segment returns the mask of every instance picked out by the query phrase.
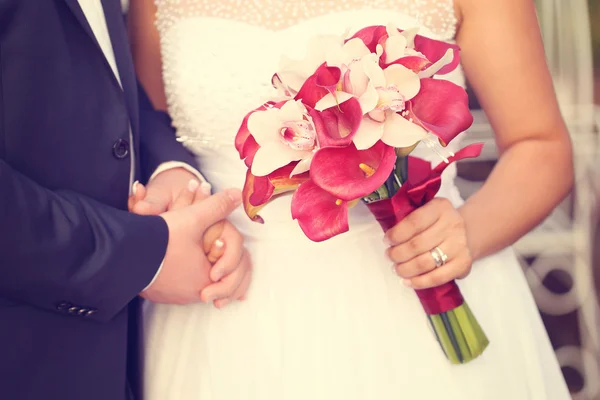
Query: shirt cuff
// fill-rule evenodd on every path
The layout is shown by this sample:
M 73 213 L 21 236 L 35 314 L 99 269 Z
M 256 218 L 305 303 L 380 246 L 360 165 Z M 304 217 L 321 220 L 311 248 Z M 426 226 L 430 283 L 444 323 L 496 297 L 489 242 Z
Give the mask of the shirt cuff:
M 171 161 L 160 164 L 151 176 L 149 180 L 150 181 L 156 177 L 159 174 L 168 170 L 178 168 L 182 168 L 186 170 L 196 176 L 201 182 L 205 182 L 206 180 L 198 170 L 186 163 L 178 161 Z
M 143 290 L 144 291 L 148 289 L 154 283 L 158 277 L 163 267 L 164 263 L 164 259 L 163 259 L 156 273 L 151 281 Z

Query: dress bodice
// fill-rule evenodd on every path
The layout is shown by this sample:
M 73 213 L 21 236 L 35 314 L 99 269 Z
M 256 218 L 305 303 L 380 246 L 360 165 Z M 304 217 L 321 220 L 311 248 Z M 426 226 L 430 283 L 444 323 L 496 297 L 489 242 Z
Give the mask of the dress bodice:
M 308 39 L 318 34 L 336 34 L 351 33 L 369 25 L 386 25 L 391 22 L 404 29 L 419 26 L 421 35 L 452 41 L 456 26 L 452 0 L 358 0 L 332 1 L 266 0 L 262 1 L 236 0 L 217 1 L 201 0 L 158 0 L 157 24 L 161 35 L 164 80 L 169 110 L 179 136 L 193 139 L 187 144 L 198 154 L 202 171 L 216 188 L 244 186 L 245 168 L 234 147 L 234 138 L 245 115 L 276 94 L 271 84 L 271 76 L 276 72 L 281 55 L 302 59 Z M 446 170 L 441 195 L 458 198 L 451 182 L 456 169 L 452 166 Z M 437 163 L 442 161 L 427 148 L 417 149 L 414 154 Z M 459 69 L 443 77 L 463 86 L 463 72 Z M 290 218 L 289 204 L 280 207 L 287 222 Z M 266 208 L 263 214 L 275 208 L 274 203 L 287 203 L 278 200 Z

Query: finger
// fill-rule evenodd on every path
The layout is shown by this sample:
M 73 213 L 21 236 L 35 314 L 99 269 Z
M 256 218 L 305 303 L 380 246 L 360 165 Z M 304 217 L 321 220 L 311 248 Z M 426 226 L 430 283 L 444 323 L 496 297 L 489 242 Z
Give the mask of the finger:
M 237 268 L 239 268 L 244 253 L 243 242 L 243 238 L 239 232 L 230 224 L 226 224 L 219 238 L 228 245 L 223 248 L 223 252 L 216 262 L 210 273 L 211 280 L 215 282 L 219 281 L 222 277 L 230 274 Z
M 395 271 L 400 277 L 408 279 L 433 271 L 436 267 L 435 260 L 431 251 L 437 247 L 447 255 L 448 261 L 456 258 L 462 249 L 459 245 L 456 244 L 454 240 L 449 239 L 427 251 L 406 262 L 396 264 L 394 267 Z
M 197 179 L 193 179 L 189 181 L 187 186 L 180 191 L 180 192 L 169 208 L 169 210 L 175 210 L 183 208 L 188 206 L 194 202 L 198 198 L 206 198 L 210 193 L 210 184 L 204 182 L 200 183 Z
M 232 302 L 237 300 L 241 301 L 245 300 L 246 295 L 250 285 L 252 276 L 252 269 L 249 255 L 246 250 L 245 255 L 248 260 L 249 266 L 246 270 L 246 272 L 239 286 L 235 291 L 229 298 L 225 299 L 219 299 L 214 301 L 214 305 L 218 308 L 222 308 L 226 306 Z
M 217 239 L 212 245 L 207 256 L 208 261 L 212 264 L 215 264 L 223 255 L 225 251 L 225 244 L 224 240 L 220 239 Z
M 470 271 L 472 263 L 472 260 L 467 251 L 458 256 L 450 260 L 446 264 L 423 275 L 417 276 L 404 280 L 403 283 L 407 286 L 416 289 L 422 289 L 436 287 L 453 280 L 465 277 Z
M 245 261 L 240 264 L 239 268 L 235 269 L 232 273 L 226 276 L 219 281 L 208 286 L 201 291 L 201 300 L 206 303 L 209 303 L 219 299 L 225 299 L 231 297 L 240 286 L 249 267 L 249 263 Z
M 241 190 L 236 189 L 228 189 L 211 196 L 200 202 L 194 204 L 192 210 L 200 233 L 204 232 L 210 226 L 226 218 L 241 204 L 242 200 Z
M 421 255 L 430 251 L 441 244 L 449 234 L 448 229 L 448 225 L 443 218 L 440 218 L 431 226 L 403 243 L 389 247 L 386 251 L 388 258 L 395 263 L 405 263 Z
M 168 196 L 169 191 L 161 190 L 155 186 L 145 188 L 145 197 L 134 205 L 133 210 L 134 213 L 142 215 L 157 215 L 166 212 L 171 200 Z M 140 188 L 138 184 L 138 189 L 136 193 L 139 192 Z
M 196 203 L 201 202 L 201 201 L 206 199 L 211 196 L 212 191 L 212 187 L 210 183 L 203 181 L 200 185 L 200 189 L 196 191 L 195 196 L 193 202 Z
M 216 308 L 221 309 L 225 307 L 235 301 L 244 301 L 251 282 L 252 271 L 247 271 L 239 287 L 231 297 L 224 299 L 218 299 L 213 302 Z
M 441 216 L 445 208 L 448 207 L 449 201 L 445 199 L 433 199 L 433 200 L 415 210 L 386 232 L 385 239 L 386 243 L 390 245 L 398 245 L 406 242 L 418 234 L 424 231 L 433 225 Z
M 129 211 L 133 211 L 134 207 L 139 201 L 143 200 L 146 195 L 146 190 L 145 186 L 137 181 L 136 180 L 132 186 L 132 193 L 129 198 L 128 201 L 128 209 Z

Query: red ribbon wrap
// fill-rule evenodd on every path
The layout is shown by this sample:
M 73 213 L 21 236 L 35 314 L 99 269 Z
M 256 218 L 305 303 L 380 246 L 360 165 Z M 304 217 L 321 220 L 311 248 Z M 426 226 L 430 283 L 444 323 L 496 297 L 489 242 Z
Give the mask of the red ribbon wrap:
M 482 144 L 473 144 L 462 149 L 446 163 L 445 162 L 432 169 L 430 163 L 419 158 L 409 157 L 409 170 L 408 179 L 391 199 L 380 200 L 367 205 L 385 232 L 417 208 L 422 206 L 435 197 L 441 185 L 441 175 L 445 168 L 452 162 L 465 158 L 477 157 L 481 153 Z M 415 290 L 418 297 L 425 311 L 429 315 L 440 314 L 454 309 L 463 304 L 464 299 L 455 281 L 451 281 L 440 286 L 432 288 Z

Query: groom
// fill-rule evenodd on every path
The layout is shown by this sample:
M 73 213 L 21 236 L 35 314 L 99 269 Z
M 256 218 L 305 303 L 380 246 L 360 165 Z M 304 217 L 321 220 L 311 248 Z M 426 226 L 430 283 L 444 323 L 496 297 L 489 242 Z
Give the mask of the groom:
M 140 106 L 119 0 L 0 0 L 0 400 L 111 400 L 140 399 L 140 306 L 137 294 L 154 301 L 188 303 L 200 300 L 202 269 L 211 267 L 200 247 L 203 231 L 229 214 L 241 202 L 239 191 L 229 190 L 179 210 L 168 211 L 169 202 L 201 175 L 193 168 L 194 158 L 177 142 L 166 117 L 154 111 L 141 91 Z M 140 216 L 125 212 L 132 181 L 148 182 L 146 190 L 159 200 L 157 216 Z M 226 246 L 227 270 L 249 269 L 240 245 Z M 225 243 L 241 243 L 238 232 L 236 237 L 224 238 Z

